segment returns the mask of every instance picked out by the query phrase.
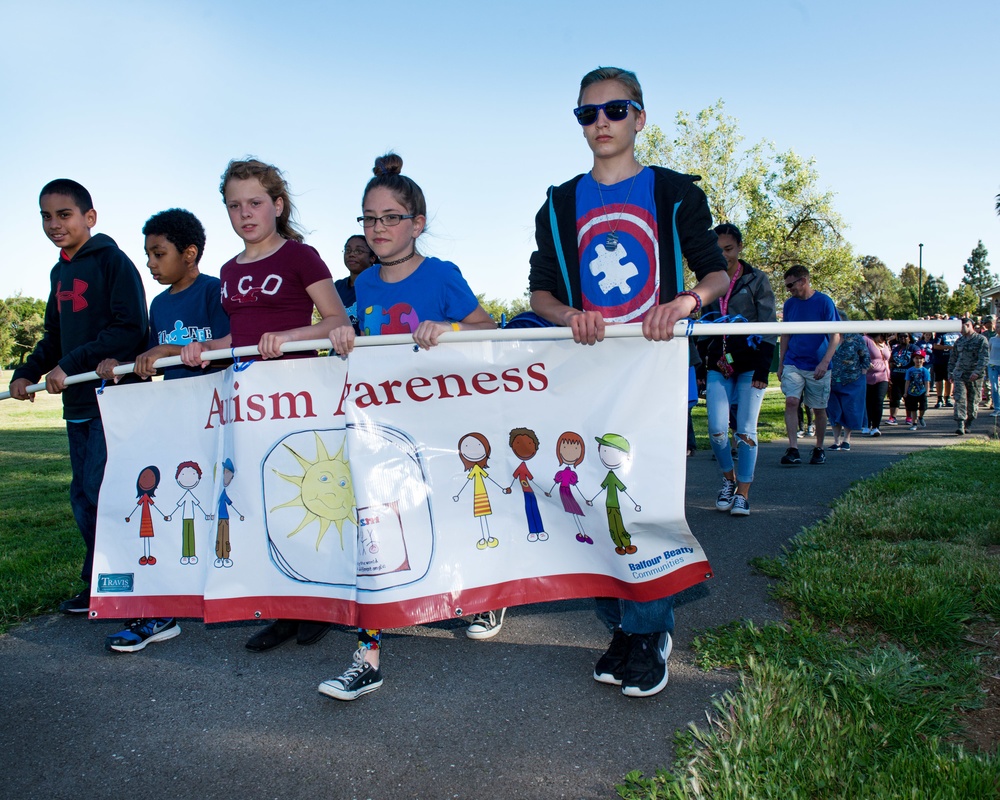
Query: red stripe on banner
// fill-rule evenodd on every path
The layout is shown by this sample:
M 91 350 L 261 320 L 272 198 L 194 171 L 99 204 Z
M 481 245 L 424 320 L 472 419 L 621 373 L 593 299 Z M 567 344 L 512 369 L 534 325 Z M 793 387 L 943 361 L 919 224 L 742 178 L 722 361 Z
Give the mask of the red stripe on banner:
M 202 618 L 205 605 L 201 595 L 150 596 L 132 596 L 125 594 L 110 593 L 98 594 L 92 590 L 89 615 L 92 619 L 126 619 L 160 617 Z
M 90 617 L 97 619 L 165 617 L 202 618 L 209 623 L 278 618 L 315 620 L 368 628 L 397 628 L 455 618 L 497 608 L 590 597 L 615 597 L 639 601 L 647 601 L 678 593 L 713 576 L 708 561 L 683 566 L 661 578 L 640 583 L 630 583 L 607 576 L 588 574 L 568 574 L 520 580 L 474 588 L 454 594 L 429 596 L 396 603 L 360 604 L 352 600 L 314 597 L 250 597 L 204 601 L 200 596 L 157 596 L 135 597 L 117 594 L 92 595 Z
M 591 597 L 615 597 L 639 601 L 648 601 L 678 593 L 711 577 L 711 568 L 706 560 L 682 567 L 661 578 L 640 583 L 629 583 L 607 576 L 588 574 L 570 574 L 527 579 L 474 588 L 454 594 L 429 596 L 393 603 L 363 603 L 314 597 L 267 597 L 206 600 L 204 606 L 206 622 L 226 622 L 253 619 L 306 619 L 369 628 L 399 628 L 454 618 L 494 609 L 544 602 Z

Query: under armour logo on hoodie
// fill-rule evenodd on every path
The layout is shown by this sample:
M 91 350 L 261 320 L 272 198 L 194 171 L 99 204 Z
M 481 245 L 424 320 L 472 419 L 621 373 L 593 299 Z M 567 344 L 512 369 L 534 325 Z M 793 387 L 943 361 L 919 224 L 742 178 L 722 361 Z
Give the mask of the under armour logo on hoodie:
M 62 291 L 62 285 L 60 280 L 57 284 L 56 295 L 56 299 L 61 303 L 65 301 L 72 301 L 72 312 L 82 311 L 88 307 L 88 303 L 84 295 L 84 293 L 88 287 L 87 283 L 80 279 L 74 279 L 72 291 Z

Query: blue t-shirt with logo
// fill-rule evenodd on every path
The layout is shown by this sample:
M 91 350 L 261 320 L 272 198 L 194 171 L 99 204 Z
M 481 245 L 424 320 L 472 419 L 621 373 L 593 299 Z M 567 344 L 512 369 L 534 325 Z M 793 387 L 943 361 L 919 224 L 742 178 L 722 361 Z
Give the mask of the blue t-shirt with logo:
M 198 341 L 203 342 L 223 338 L 230 333 L 229 319 L 222 307 L 220 278 L 200 274 L 189 287 L 172 295 L 170 288 L 155 297 L 150 305 L 149 318 L 149 347 L 165 344 L 183 346 Z M 180 365 L 164 369 L 164 379 L 170 379 L 205 374 L 208 370 Z
M 906 381 L 909 381 L 909 387 L 907 393 L 909 396 L 918 397 L 925 395 L 927 391 L 927 386 L 931 379 L 930 371 L 925 367 L 914 367 L 907 369 L 905 377 Z
M 480 304 L 455 263 L 429 257 L 423 260 L 415 271 L 401 281 L 389 283 L 382 280 L 378 264 L 362 272 L 355 280 L 359 325 L 364 335 L 377 335 L 414 333 L 421 321 L 458 322 L 469 316 Z
M 821 292 L 815 291 L 806 301 L 792 296 L 785 302 L 783 308 L 783 322 L 837 322 L 840 318 L 832 299 Z M 793 366 L 801 370 L 812 371 L 816 368 L 825 355 L 829 342 L 829 337 L 825 334 L 794 334 L 789 337 L 788 348 L 785 355 L 784 364 Z
M 609 186 L 599 185 L 589 172 L 579 180 L 576 187 L 577 233 L 583 310 L 597 310 L 608 323 L 640 322 L 647 311 L 659 303 L 659 247 L 653 171 L 644 167 L 636 176 Z

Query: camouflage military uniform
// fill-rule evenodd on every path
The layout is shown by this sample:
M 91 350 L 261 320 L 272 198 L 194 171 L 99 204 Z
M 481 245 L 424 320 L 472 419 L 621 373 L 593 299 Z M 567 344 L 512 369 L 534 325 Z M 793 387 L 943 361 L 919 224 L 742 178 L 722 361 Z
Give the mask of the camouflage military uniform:
M 961 336 L 955 343 L 949 359 L 949 379 L 953 382 L 954 418 L 960 425 L 969 423 L 977 418 L 983 379 L 987 371 L 989 348 L 987 339 L 979 333 Z M 971 380 L 972 375 L 976 376 L 976 380 Z

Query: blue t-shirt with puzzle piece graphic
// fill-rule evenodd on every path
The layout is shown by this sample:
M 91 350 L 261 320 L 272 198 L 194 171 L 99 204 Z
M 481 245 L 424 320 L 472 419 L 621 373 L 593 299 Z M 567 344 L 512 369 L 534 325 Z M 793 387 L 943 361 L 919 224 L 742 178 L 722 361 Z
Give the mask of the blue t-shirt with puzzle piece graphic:
M 149 314 L 149 348 L 163 344 L 183 346 L 196 341 L 209 341 L 223 338 L 230 333 L 229 319 L 222 306 L 220 279 L 200 273 L 192 284 L 180 292 L 171 294 L 170 288 L 156 296 L 151 303 Z M 181 365 L 165 368 L 164 379 L 171 379 L 204 374 L 209 371 L 217 371 L 211 368 L 204 370 Z
M 579 180 L 576 187 L 577 233 L 583 309 L 600 311 L 606 322 L 617 323 L 640 321 L 648 310 L 659 303 L 659 247 L 654 194 L 654 172 L 644 167 L 635 177 L 609 186 L 599 185 L 589 173 Z
M 363 335 L 383 335 L 414 332 L 422 320 L 450 322 L 462 321 L 478 307 L 478 301 L 456 265 L 436 258 L 429 257 L 424 259 L 414 272 L 399 282 L 389 284 L 381 279 L 380 264 L 368 269 L 355 279 L 359 325 Z

